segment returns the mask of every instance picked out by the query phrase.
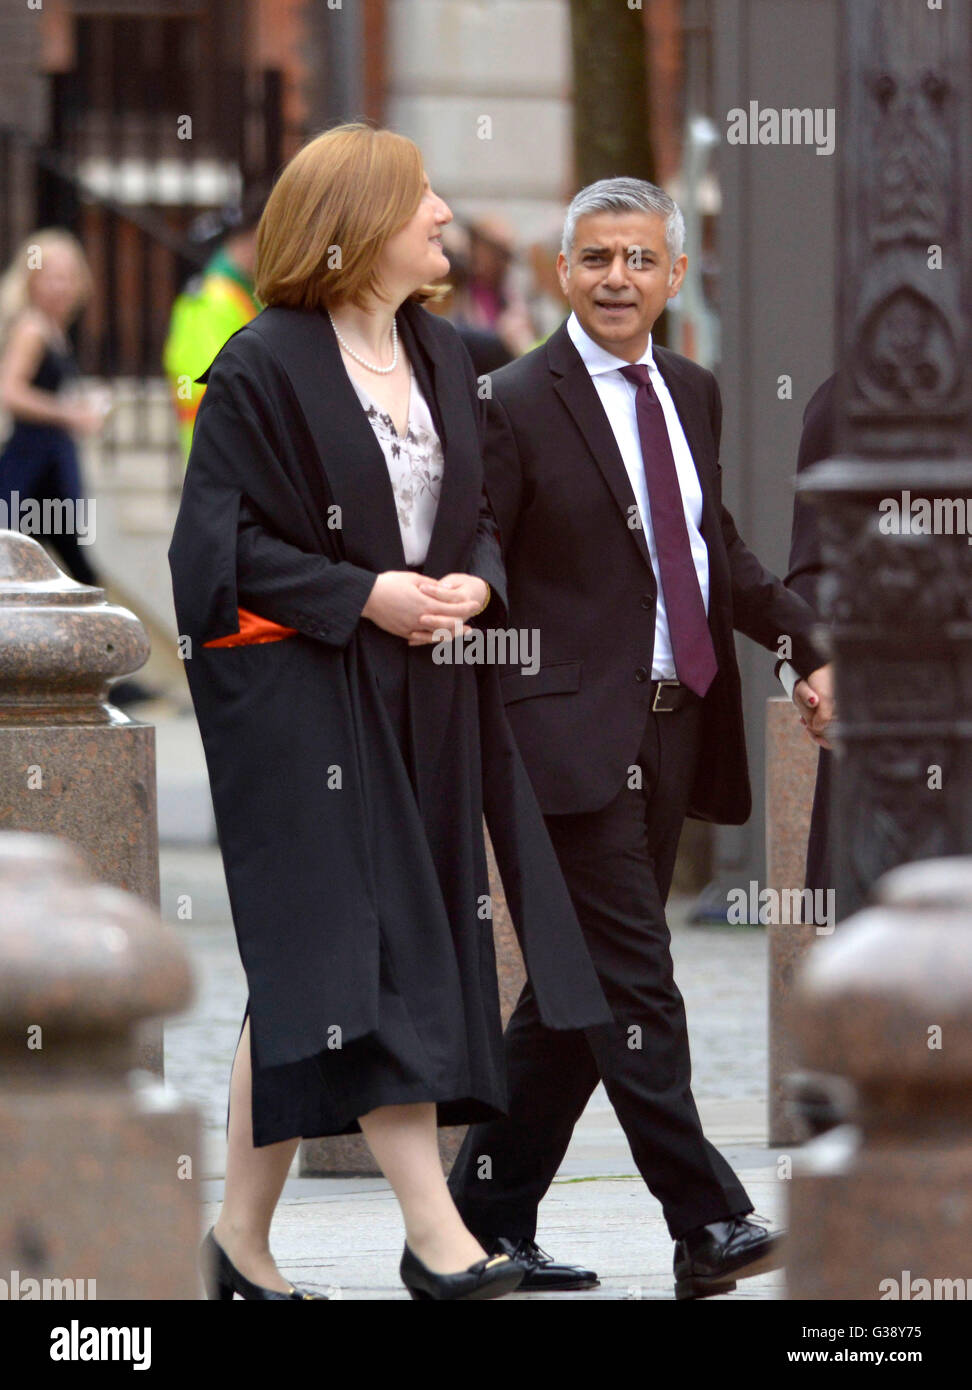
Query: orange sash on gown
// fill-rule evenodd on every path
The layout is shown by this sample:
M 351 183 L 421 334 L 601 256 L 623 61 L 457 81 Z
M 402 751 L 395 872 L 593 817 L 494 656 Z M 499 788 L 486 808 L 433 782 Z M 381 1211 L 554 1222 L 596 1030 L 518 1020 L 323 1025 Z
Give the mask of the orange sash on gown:
M 239 630 L 235 633 L 203 643 L 204 647 L 219 647 L 261 643 L 281 640 L 297 633 L 297 629 L 280 625 L 262 617 L 242 607 L 238 607 Z

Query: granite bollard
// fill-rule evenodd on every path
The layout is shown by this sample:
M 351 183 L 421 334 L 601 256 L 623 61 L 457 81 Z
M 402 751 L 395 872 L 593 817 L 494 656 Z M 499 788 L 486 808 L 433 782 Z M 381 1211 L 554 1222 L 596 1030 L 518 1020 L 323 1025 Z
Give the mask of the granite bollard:
M 109 681 L 136 672 L 149 657 L 149 639 L 139 619 L 125 608 L 106 602 L 103 589 L 79 584 L 61 571 L 37 540 L 16 531 L 0 530 L 0 829 L 54 834 L 72 843 L 85 855 L 96 878 L 144 898 L 154 909 L 160 905 L 154 727 L 132 719 L 110 704 Z M 162 1029 L 154 1019 L 140 1033 L 140 1063 L 145 1069 L 163 1074 Z
M 140 898 L 94 880 L 77 850 L 60 838 L 4 831 L 0 837 L 0 1166 L 4 1196 L 0 1206 L 0 1296 L 9 1299 L 196 1299 L 202 1294 L 195 1265 L 200 1216 L 192 1168 L 200 1144 L 198 1118 L 147 1071 L 134 1071 L 139 1021 L 184 1009 L 192 993 L 188 963 L 178 938 Z
M 766 701 L 766 845 L 767 887 L 775 891 L 777 903 L 796 904 L 796 893 L 804 888 L 807 847 L 819 752 L 801 725 L 799 713 L 790 698 L 776 697 Z M 769 1144 L 784 1145 L 797 1142 L 802 1136 L 786 1087 L 786 1077 L 796 1070 L 796 1054 L 787 1016 L 795 972 L 810 946 L 818 937 L 812 913 L 777 913 L 768 924 L 768 1106 Z
M 504 1027 L 516 1004 L 526 978 L 519 946 L 507 906 L 492 847 L 487 834 L 486 842 L 501 1015 Z M 299 1171 L 301 1176 L 349 1176 L 378 1175 L 379 1171 L 366 1143 L 360 1134 L 303 1140 L 299 1154 Z M 451 1126 L 438 1129 L 439 1149 L 444 1168 L 448 1172 L 457 1154 L 466 1130 L 465 1126 Z
M 788 1296 L 794 1300 L 967 1299 L 972 1295 L 972 886 L 972 857 L 917 861 L 886 873 L 875 886 L 874 902 L 840 924 L 831 939 L 817 943 L 807 957 L 791 1002 L 793 1024 L 802 1056 L 811 1070 L 850 1082 L 853 1094 L 846 1122 L 810 1141 L 795 1155 L 791 1182 L 787 1269 Z

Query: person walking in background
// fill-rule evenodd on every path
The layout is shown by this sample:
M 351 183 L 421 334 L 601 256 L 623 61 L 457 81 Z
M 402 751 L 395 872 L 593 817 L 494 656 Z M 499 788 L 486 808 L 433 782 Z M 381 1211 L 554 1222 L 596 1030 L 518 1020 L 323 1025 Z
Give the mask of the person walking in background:
M 519 356 L 533 344 L 536 335 L 526 302 L 514 279 L 516 263 L 514 233 L 506 220 L 496 214 L 483 214 L 465 224 L 466 250 L 466 271 L 461 284 L 456 286 L 450 317 L 457 326 L 495 333 L 511 357 Z
M 557 272 L 572 313 L 545 344 L 494 374 L 487 416 L 486 483 L 507 563 L 510 625 L 539 631 L 542 663 L 535 674 L 511 670 L 502 677 L 504 700 L 615 1021 L 609 1026 L 556 1034 L 544 1026 L 528 981 L 504 1035 L 511 1090 L 509 1116 L 471 1126 L 450 1176 L 450 1188 L 466 1223 L 487 1249 L 506 1251 L 528 1266 L 523 1289 L 572 1289 L 596 1284 L 596 1272 L 557 1264 L 535 1243 L 538 1209 L 597 1081 L 602 1080 L 646 1184 L 660 1203 L 673 1240 L 676 1298 L 728 1293 L 740 1279 L 780 1264 L 780 1237 L 752 1218 L 753 1204 L 726 1160 L 705 1137 L 694 1100 L 685 1007 L 674 978 L 665 908 L 684 817 L 741 825 L 751 807 L 734 628 L 774 651 L 789 637 L 794 665 L 818 700 L 802 709 L 815 736 L 830 719 L 829 670 L 811 638 L 814 613 L 746 547 L 721 499 L 720 392 L 711 372 L 652 343 L 652 328 L 685 277 L 684 223 L 673 199 L 649 182 L 618 177 L 581 189 L 568 208 Z
M 830 840 L 830 814 L 833 779 L 833 751 L 825 739 L 820 747 L 808 841 L 804 887 L 816 893 L 835 888 Z M 794 500 L 791 539 L 786 586 L 801 596 L 816 613 L 820 612 L 819 582 L 824 570 L 817 509 L 797 493 Z M 835 451 L 837 377 L 833 374 L 818 387 L 805 409 L 797 463 L 797 475 L 815 464 L 833 456 Z M 781 662 L 777 672 L 788 694 L 799 694 L 799 675 L 788 662 Z M 805 697 L 812 698 L 812 692 L 804 691 Z
M 466 308 L 469 304 L 471 237 L 468 229 L 454 222 L 445 229 L 444 244 L 450 263 L 447 293 L 443 299 L 429 307 L 452 321 L 471 357 L 478 376 L 488 375 L 543 342 L 566 318 L 567 308 L 556 274 L 557 249 L 546 241 L 532 243 L 526 250 L 526 268 L 529 278 L 526 298 L 506 324 L 508 343 L 496 327 L 485 327 L 471 321 Z
M 515 355 L 494 328 L 475 325 L 469 322 L 462 311 L 469 280 L 469 235 L 467 229 L 453 221 L 443 229 L 443 248 L 450 265 L 448 276 L 437 285 L 441 290 L 441 298 L 427 302 L 429 310 L 446 318 L 452 323 L 471 358 L 478 379 L 485 376 L 511 361 Z
M 558 231 L 556 242 L 546 237 L 530 244 L 526 254 L 530 278 L 527 299 L 529 312 L 537 334 L 535 341 L 530 344 L 530 349 L 543 343 L 564 321 L 569 313 L 569 306 L 566 301 L 558 278 L 557 261 L 560 248 L 560 235 Z
M 15 515 L 25 500 L 74 505 L 61 510 L 61 516 L 84 515 L 80 464 L 75 436 L 93 434 L 101 429 L 107 416 L 107 401 L 98 397 L 82 399 L 78 391 L 79 370 L 67 332 L 92 293 L 91 273 L 79 241 L 64 228 L 44 228 L 27 237 L 0 281 L 0 403 L 12 418 L 13 428 L 0 453 L 0 493 L 11 528 L 18 529 Z M 73 578 L 85 585 L 100 583 L 80 541 L 76 525 L 42 534 Z
M 185 665 L 209 769 L 219 839 L 249 995 L 231 1075 L 225 1201 L 201 1252 L 210 1297 L 303 1298 L 277 1269 L 268 1245 L 271 1218 L 300 1138 L 361 1131 L 400 1202 L 407 1237 L 399 1274 L 414 1298 L 496 1298 L 519 1284 L 524 1269 L 506 1255 L 490 1256 L 462 1222 L 445 1185 L 436 1139 L 436 1124 L 460 1124 L 504 1113 L 506 1088 L 483 822 L 485 816 L 541 1013 L 552 1029 L 582 1027 L 611 1017 L 502 705 L 496 665 L 434 659 L 437 645 L 506 619 L 504 573 L 496 529 L 483 489 L 483 415 L 471 362 L 450 324 L 421 307 L 448 268 L 440 236 L 452 213 L 430 186 L 419 149 L 404 136 L 352 122 L 313 139 L 285 167 L 268 200 L 258 228 L 256 292 L 267 307 L 224 346 L 208 371 L 169 555 L 177 623 L 190 654 Z
M 196 415 L 206 387 L 196 382 L 226 341 L 240 328 L 253 319 L 261 307 L 253 288 L 257 228 L 270 186 L 260 183 L 247 190 L 241 208 L 225 213 L 218 224 L 222 239 L 203 269 L 189 280 L 173 304 L 163 355 L 163 365 L 171 386 L 184 458 L 188 458 Z

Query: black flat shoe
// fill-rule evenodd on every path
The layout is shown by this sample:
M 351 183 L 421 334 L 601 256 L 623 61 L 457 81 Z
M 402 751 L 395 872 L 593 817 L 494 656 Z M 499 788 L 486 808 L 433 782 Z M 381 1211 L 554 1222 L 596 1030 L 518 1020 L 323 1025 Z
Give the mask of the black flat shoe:
M 695 1229 L 676 1242 L 674 1255 L 675 1299 L 699 1298 L 730 1292 L 735 1288 L 737 1279 L 751 1277 L 781 1267 L 783 1233 L 770 1231 L 753 1219 L 735 1216 L 725 1221 L 715 1222 Z
M 519 1288 L 519 1292 L 555 1292 L 587 1289 L 599 1286 L 599 1279 L 596 1272 L 580 1267 L 557 1263 L 532 1240 L 522 1237 L 517 1243 L 507 1238 L 499 1238 L 490 1245 L 491 1253 L 506 1253 L 513 1260 L 524 1267 L 526 1272 Z
M 328 1300 L 326 1295 L 290 1287 L 290 1292 L 282 1292 L 261 1287 L 250 1282 L 237 1270 L 215 1238 L 211 1227 L 200 1247 L 200 1259 L 208 1300 L 231 1301 L 235 1293 L 239 1293 L 243 1299 L 262 1300 Z
M 400 1275 L 412 1299 L 457 1300 L 486 1300 L 500 1297 L 518 1287 L 524 1276 L 524 1268 L 505 1254 L 488 1257 L 476 1262 L 465 1270 L 450 1274 L 438 1274 L 427 1268 L 405 1243 L 400 1266 Z

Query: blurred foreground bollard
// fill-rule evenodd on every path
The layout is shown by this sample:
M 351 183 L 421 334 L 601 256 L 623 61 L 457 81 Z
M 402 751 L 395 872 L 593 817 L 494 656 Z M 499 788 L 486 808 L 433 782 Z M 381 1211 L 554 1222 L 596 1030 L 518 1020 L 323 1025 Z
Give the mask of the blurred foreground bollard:
M 792 1020 L 805 1063 L 815 1071 L 848 1079 L 854 1091 L 849 1122 L 813 1140 L 794 1156 L 787 1261 L 788 1296 L 795 1300 L 969 1298 L 972 1285 L 972 857 L 920 861 L 888 872 L 875 887 L 876 902 L 839 925 L 833 938 L 813 946 L 792 999 Z
M 181 1011 L 192 997 L 188 964 L 177 935 L 137 898 L 91 879 L 79 854 L 61 839 L 5 832 L 0 837 L 0 1163 L 4 1191 L 0 1207 L 0 1276 L 8 1298 L 193 1299 L 201 1296 L 194 1258 L 199 1237 L 199 1209 L 192 1165 L 200 1150 L 196 1112 L 178 1103 L 158 1080 L 144 1071 L 134 1073 L 136 1026 L 141 1019 Z
M 0 531 L 0 829 L 32 831 L 65 837 L 83 852 L 96 878 L 137 894 L 157 910 L 159 903 L 158 841 L 154 726 L 137 722 L 109 704 L 109 680 L 133 673 L 146 662 L 150 650 L 147 634 L 137 617 L 125 608 L 106 603 L 103 589 L 81 585 L 62 573 L 37 541 L 19 532 Z M 154 1021 L 140 1030 L 140 1066 L 162 1075 L 162 1026 Z

